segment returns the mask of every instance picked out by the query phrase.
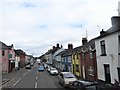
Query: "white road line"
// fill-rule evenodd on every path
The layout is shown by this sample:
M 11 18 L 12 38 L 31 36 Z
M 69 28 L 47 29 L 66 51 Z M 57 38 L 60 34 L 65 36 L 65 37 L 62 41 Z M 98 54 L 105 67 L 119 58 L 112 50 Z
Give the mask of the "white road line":
M 37 81 L 35 84 L 35 88 L 37 88 Z
M 37 75 L 36 77 L 36 81 L 38 79 Z
M 22 74 L 24 76 L 28 73 L 26 72 Z
M 21 78 L 12 86 L 13 87 L 14 87 L 20 82 Z

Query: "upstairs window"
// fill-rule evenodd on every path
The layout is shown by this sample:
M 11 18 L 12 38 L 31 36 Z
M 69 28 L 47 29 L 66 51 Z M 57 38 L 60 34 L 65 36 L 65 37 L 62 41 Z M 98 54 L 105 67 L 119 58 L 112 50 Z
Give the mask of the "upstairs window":
M 93 52 L 90 52 L 90 59 L 94 58 L 93 57 Z
M 79 59 L 79 54 L 77 52 L 77 59 Z
M 2 56 L 5 56 L 5 51 L 3 49 L 2 54 Z
M 85 57 L 85 53 L 82 53 L 82 58 L 84 61 Z
M 106 49 L 105 44 L 105 40 L 104 40 L 100 42 L 101 46 L 101 56 L 106 56 Z

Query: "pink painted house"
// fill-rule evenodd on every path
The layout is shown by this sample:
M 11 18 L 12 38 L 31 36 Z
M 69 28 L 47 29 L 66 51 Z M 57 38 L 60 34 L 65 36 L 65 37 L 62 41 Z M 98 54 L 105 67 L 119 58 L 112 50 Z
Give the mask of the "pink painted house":
M 0 63 L 3 63 L 1 64 L 2 66 L 2 72 L 7 72 L 8 74 L 9 70 L 9 57 L 8 59 L 9 50 L 7 46 L 7 45 L 2 42 L 0 42 L 0 55 L 1 55 L 0 59 Z
M 12 71 L 14 68 L 15 54 L 14 50 L 13 47 L 14 49 L 13 45 L 9 46 L 8 46 L 4 43 L 0 41 L 0 68 L 2 72 L 4 73 L 8 73 Z M 3 69 L 1 69 L 1 68 L 2 68 Z

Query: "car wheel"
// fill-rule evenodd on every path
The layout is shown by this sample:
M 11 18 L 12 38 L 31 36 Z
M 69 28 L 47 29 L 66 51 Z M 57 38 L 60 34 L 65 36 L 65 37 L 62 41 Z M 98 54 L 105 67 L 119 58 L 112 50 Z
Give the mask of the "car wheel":
M 64 82 L 63 85 L 64 89 L 66 87 Z

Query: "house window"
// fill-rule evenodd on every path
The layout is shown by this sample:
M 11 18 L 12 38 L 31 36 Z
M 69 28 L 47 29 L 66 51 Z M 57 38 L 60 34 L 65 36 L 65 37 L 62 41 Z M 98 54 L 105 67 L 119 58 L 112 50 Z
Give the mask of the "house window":
M 89 74 L 90 76 L 94 76 L 94 71 L 92 66 L 91 65 L 88 69 Z
M 3 49 L 2 54 L 2 56 L 5 56 L 5 51 Z
M 79 56 L 77 52 L 77 59 L 79 59 Z
M 104 40 L 100 42 L 101 46 L 101 56 L 106 56 L 106 51 L 105 44 L 105 40 Z
M 9 54 L 9 58 L 12 58 L 12 54 Z
M 75 59 L 75 54 L 73 54 L 73 59 Z
M 92 60 L 93 56 L 93 52 L 90 52 L 90 57 Z
M 82 58 L 84 61 L 85 57 L 85 53 L 82 53 Z
M 76 65 L 76 72 L 79 72 L 79 65 Z

